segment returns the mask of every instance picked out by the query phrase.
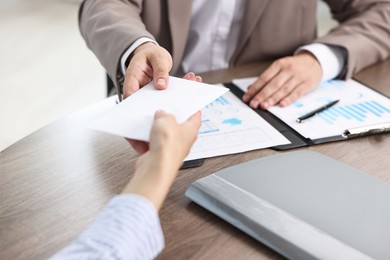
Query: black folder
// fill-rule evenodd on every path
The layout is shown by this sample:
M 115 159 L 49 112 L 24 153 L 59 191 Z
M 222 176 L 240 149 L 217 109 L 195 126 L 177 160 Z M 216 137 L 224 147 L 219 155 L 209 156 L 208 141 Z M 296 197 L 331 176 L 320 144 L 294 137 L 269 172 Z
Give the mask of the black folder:
M 323 138 L 315 139 L 310 139 L 303 136 L 287 124 L 281 120 L 276 116 L 270 112 L 265 110 L 259 109 L 254 109 L 254 111 L 275 128 L 291 142 L 290 144 L 275 146 L 269 148 L 276 150 L 285 150 L 302 147 L 315 145 L 325 143 L 345 140 L 353 138 L 365 136 L 375 134 L 381 134 L 390 132 L 390 130 L 388 126 L 382 128 L 369 130 L 360 134 L 352 135 L 350 137 L 346 137 L 341 134 L 336 136 L 331 136 Z M 240 88 L 233 83 L 229 82 L 230 83 L 224 83 L 223 85 L 230 89 L 231 92 L 241 100 L 244 93 Z

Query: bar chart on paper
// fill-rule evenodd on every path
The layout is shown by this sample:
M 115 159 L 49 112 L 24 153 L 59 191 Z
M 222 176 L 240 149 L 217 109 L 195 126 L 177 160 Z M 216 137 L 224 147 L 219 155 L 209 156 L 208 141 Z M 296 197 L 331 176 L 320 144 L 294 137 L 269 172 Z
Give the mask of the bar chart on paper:
M 233 125 L 233 126 L 242 124 L 242 119 L 239 119 L 243 116 L 239 112 L 241 107 L 234 106 L 231 101 L 228 100 L 228 94 L 226 97 L 222 96 L 218 98 L 214 101 L 208 105 L 202 110 L 203 116 L 202 124 L 200 129 L 199 134 L 203 134 L 215 132 L 220 132 L 221 125 L 224 129 L 223 124 L 228 125 Z
M 284 144 L 288 144 L 289 141 L 260 116 L 247 106 L 232 93 L 228 92 L 205 107 L 202 111 L 202 123 L 199 131 L 198 138 L 190 152 L 186 160 L 216 156 L 241 152 Z
M 331 108 L 322 112 L 318 115 L 323 121 L 330 125 L 337 124 L 338 120 L 342 119 L 345 120 L 352 120 L 362 122 L 368 121 L 371 117 L 376 117 L 380 118 L 385 116 L 390 113 L 390 109 L 387 108 L 381 104 L 374 100 L 352 104 Z
M 343 81 L 337 80 L 327 82 L 323 83 L 313 92 L 301 98 L 287 108 L 274 107 L 269 110 L 288 124 L 305 137 L 313 139 L 340 135 L 347 129 L 358 127 L 367 126 L 390 122 L 390 99 L 376 92 L 354 80 Z M 336 99 L 341 100 L 336 105 L 301 123 L 295 123 L 296 118 L 316 108 Z

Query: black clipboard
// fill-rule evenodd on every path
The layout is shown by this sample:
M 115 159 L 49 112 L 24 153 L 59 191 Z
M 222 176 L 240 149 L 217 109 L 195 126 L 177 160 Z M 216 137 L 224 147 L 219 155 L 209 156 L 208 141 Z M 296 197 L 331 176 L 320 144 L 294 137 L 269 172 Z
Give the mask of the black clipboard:
M 269 148 L 280 151 L 296 148 L 332 142 L 348 140 L 354 138 L 362 137 L 370 135 L 388 133 L 390 132 L 389 128 L 370 131 L 348 137 L 343 136 L 343 134 L 323 138 L 315 139 L 310 139 L 303 136 L 287 124 L 281 120 L 276 116 L 270 112 L 265 110 L 259 109 L 252 109 L 276 129 L 287 139 L 291 142 L 290 144 L 275 146 Z M 230 89 L 231 92 L 241 100 L 244 93 L 240 88 L 233 83 L 229 82 L 230 83 L 223 83 L 223 85 Z M 384 94 L 377 92 L 382 95 Z

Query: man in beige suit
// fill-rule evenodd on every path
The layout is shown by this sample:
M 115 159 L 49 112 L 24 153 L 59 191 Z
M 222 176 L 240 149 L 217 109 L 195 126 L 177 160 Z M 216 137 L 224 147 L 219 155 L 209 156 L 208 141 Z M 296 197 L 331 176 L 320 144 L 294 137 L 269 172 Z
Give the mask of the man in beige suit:
M 390 52 L 390 0 L 327 0 L 333 16 L 341 24 L 325 36 L 316 39 L 316 16 L 317 0 L 160 0 L 85 0 L 80 10 L 80 30 L 87 44 L 96 55 L 115 83 L 118 92 L 123 94 L 125 98 L 152 80 L 157 88 L 162 89 L 166 88 L 168 81 L 168 73 L 181 76 L 189 71 L 199 72 L 259 61 L 276 60 L 259 77 L 242 99 L 254 108 L 260 107 L 266 109 L 275 104 L 286 106 L 315 87 L 320 81 L 335 78 L 345 79 L 364 68 L 388 57 Z

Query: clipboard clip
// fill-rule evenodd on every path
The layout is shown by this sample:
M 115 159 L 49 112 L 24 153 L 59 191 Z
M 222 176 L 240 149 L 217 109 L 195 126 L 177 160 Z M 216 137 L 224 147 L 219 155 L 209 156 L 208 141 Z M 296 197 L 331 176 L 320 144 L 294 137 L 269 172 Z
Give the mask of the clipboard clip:
M 386 123 L 362 127 L 348 129 L 343 132 L 342 137 L 346 138 L 350 138 L 354 137 L 370 135 L 375 134 L 381 134 L 390 132 L 390 122 L 388 122 Z

